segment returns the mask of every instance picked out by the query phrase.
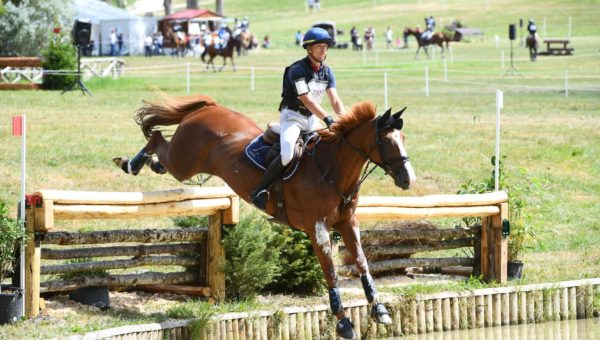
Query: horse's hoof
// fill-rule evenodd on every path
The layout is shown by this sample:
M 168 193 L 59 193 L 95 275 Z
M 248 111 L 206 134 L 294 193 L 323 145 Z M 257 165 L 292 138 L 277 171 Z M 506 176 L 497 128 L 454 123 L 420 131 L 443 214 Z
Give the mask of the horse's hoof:
M 129 174 L 127 167 L 129 160 L 127 157 L 117 157 L 112 159 L 114 164 L 118 167 L 122 169 L 126 174 Z
M 386 307 L 381 303 L 377 303 L 372 306 L 371 313 L 371 318 L 376 322 L 382 324 L 391 324 L 392 320 Z
M 337 323 L 336 327 L 336 331 L 337 335 L 345 339 L 356 339 L 357 337 L 353 329 L 353 324 L 348 317 L 345 317 L 340 320 Z

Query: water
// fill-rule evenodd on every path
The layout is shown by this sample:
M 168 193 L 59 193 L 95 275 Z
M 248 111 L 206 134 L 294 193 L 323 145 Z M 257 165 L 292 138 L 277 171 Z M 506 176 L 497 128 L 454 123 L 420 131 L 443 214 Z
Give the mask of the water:
M 528 324 L 463 330 L 447 332 L 439 332 L 417 335 L 412 335 L 393 339 L 402 340 L 467 340 L 471 339 L 500 340 L 514 339 L 523 340 L 589 340 L 596 339 L 600 340 L 600 318 L 593 319 L 569 320 L 532 324 Z

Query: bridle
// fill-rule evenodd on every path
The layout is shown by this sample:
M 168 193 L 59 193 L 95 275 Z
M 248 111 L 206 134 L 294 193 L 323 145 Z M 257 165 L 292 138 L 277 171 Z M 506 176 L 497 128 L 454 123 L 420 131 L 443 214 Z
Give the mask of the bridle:
M 367 163 L 357 183 L 353 189 L 349 194 L 345 194 L 340 191 L 335 180 L 326 176 L 327 175 L 318 161 L 316 162 L 319 169 L 326 177 L 328 183 L 333 187 L 336 192 L 342 199 L 342 208 L 349 204 L 359 191 L 362 184 L 371 173 L 378 167 L 382 168 L 386 174 L 393 176 L 393 171 L 390 164 L 401 160 L 403 164 L 409 161 L 409 157 L 401 155 L 397 157 L 389 158 L 387 156 L 381 134 L 386 131 L 392 129 L 401 129 L 403 124 L 402 119 L 398 117 L 405 111 L 406 107 L 398 113 L 394 115 L 396 120 L 389 122 L 390 114 L 390 109 L 383 116 L 379 116 L 374 122 L 375 126 L 375 142 L 371 146 L 367 152 L 355 146 L 342 135 L 341 140 L 350 146 L 353 151 L 365 159 Z M 377 147 L 383 162 L 378 162 L 372 159 L 370 156 L 375 145 Z M 369 169 L 370 163 L 374 165 Z

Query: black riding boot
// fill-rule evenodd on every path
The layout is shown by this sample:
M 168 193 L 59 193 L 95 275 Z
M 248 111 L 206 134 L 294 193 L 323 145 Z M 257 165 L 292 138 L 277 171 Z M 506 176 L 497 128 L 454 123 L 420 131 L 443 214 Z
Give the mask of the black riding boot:
M 271 185 L 280 175 L 285 167 L 281 162 L 281 155 L 273 159 L 265 171 L 260 183 L 258 185 L 250 194 L 250 198 L 255 206 L 262 210 L 265 210 L 267 201 L 269 196 L 269 192 L 268 190 Z

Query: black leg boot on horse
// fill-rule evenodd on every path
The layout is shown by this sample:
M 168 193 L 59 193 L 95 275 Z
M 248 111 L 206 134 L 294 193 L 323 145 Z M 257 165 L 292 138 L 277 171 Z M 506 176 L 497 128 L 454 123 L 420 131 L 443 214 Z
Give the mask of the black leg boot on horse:
M 153 171 L 158 174 L 165 174 L 167 171 L 161 163 L 150 154 L 146 153 L 144 147 L 139 153 L 130 160 L 125 157 L 114 158 L 112 161 L 126 173 L 136 176 L 140 171 L 144 165 L 148 165 L 151 169 Z
M 258 185 L 250 194 L 251 199 L 253 204 L 257 207 L 262 210 L 266 210 L 266 203 L 269 197 L 269 188 L 274 182 L 281 174 L 285 167 L 281 162 L 281 157 L 280 155 L 273 159 L 265 171 L 260 183 Z

